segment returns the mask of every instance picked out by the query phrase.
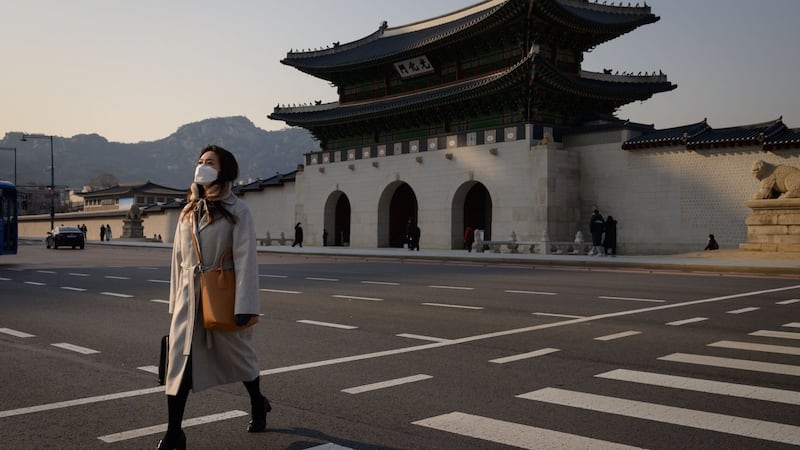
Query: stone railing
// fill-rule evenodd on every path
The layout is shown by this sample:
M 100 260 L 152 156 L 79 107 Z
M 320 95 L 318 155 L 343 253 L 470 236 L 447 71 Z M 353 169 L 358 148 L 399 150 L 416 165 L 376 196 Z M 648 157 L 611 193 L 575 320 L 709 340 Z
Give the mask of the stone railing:
M 292 239 L 286 238 L 284 232 L 281 232 L 279 238 L 275 238 L 271 237 L 269 230 L 266 234 L 266 237 L 262 238 L 256 238 L 259 246 L 269 246 L 274 245 L 273 242 L 277 242 L 277 245 L 286 245 L 294 241 Z
M 590 248 L 589 244 L 583 241 L 583 236 L 581 231 L 577 231 L 574 241 L 556 241 L 550 240 L 548 233 L 544 232 L 540 240 L 533 241 L 517 240 L 516 233 L 512 231 L 511 235 L 509 240 L 492 240 L 486 241 L 481 239 L 480 234 L 476 233 L 473 247 L 477 253 L 481 253 L 487 250 L 494 253 L 500 253 L 503 247 L 507 249 L 509 253 L 519 253 L 527 248 L 527 253 L 536 254 L 557 254 L 580 255 L 586 255 Z

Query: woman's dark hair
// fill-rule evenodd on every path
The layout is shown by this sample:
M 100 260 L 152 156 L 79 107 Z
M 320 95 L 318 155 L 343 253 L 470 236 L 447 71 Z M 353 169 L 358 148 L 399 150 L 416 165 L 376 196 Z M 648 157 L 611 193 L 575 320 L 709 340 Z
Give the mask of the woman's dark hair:
M 227 150 L 217 145 L 209 145 L 201 150 L 199 157 L 200 157 L 205 153 L 210 151 L 215 153 L 219 159 L 220 167 L 216 181 L 211 184 L 223 184 L 227 182 L 233 183 L 238 177 L 239 173 L 238 164 L 233 154 Z

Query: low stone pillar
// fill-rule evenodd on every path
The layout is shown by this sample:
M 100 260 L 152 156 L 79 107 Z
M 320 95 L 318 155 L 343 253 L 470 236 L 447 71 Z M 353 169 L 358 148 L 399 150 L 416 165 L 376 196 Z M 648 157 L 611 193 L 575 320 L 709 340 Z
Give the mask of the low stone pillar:
M 754 211 L 746 221 L 748 228 L 748 242 L 740 244 L 740 249 L 751 251 L 778 252 L 800 252 L 800 198 L 794 198 L 784 199 L 777 199 L 749 200 L 746 205 Z

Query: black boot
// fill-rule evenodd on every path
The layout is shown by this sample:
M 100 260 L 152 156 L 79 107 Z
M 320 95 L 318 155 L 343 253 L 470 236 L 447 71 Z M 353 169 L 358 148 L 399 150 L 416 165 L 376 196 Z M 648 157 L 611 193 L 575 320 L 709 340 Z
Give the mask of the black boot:
M 251 420 L 247 428 L 247 432 L 256 433 L 266 432 L 267 428 L 266 419 L 267 413 L 271 411 L 271 406 L 267 398 L 262 395 L 261 394 L 260 399 L 251 400 Z
M 157 450 L 186 450 L 186 437 L 183 431 L 180 431 L 180 433 L 176 435 L 172 435 L 168 432 L 164 437 L 158 444 Z

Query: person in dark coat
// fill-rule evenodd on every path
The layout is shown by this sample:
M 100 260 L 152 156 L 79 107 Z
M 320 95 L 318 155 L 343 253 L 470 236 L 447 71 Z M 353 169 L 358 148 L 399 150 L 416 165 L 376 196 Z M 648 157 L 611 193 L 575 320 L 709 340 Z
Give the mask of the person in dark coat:
M 601 255 L 602 238 L 605 227 L 605 222 L 602 216 L 597 209 L 594 209 L 591 217 L 589 223 L 590 232 L 592 237 L 592 248 L 588 255 L 592 256 L 597 255 Z
M 418 224 L 412 224 L 411 231 L 411 237 L 409 245 L 409 250 L 415 250 L 419 251 L 420 249 L 419 245 L 420 241 L 421 234 L 421 230 Z
M 468 226 L 467 227 L 464 236 L 464 245 L 468 252 L 472 252 L 471 251 L 474 241 L 474 231 L 472 227 Z
M 328 234 L 327 229 L 325 229 L 324 228 L 322 237 L 323 241 L 323 246 L 327 246 L 327 242 Z
M 293 242 L 292 247 L 295 247 L 295 245 L 299 245 L 302 249 L 303 235 L 303 230 L 299 221 L 294 227 L 295 231 L 294 241 Z
M 105 238 L 106 229 L 104 225 L 101 225 L 100 228 L 100 240 L 104 242 Z
M 616 230 L 617 222 L 610 214 L 605 220 L 605 228 L 604 226 L 605 233 L 603 242 L 604 252 L 605 255 L 616 256 L 617 252 L 616 250 L 617 242 L 617 228 Z
M 718 243 L 715 239 L 715 238 L 714 234 L 709 234 L 708 237 L 709 239 L 707 244 L 704 250 L 707 251 L 716 250 L 720 249 Z

